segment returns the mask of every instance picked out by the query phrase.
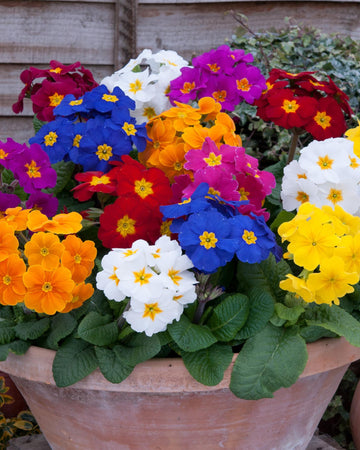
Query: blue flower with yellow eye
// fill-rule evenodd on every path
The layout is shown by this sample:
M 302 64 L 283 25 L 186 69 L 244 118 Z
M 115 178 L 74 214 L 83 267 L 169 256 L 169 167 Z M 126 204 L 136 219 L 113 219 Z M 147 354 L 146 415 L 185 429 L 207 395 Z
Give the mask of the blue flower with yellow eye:
M 114 106 L 120 105 L 125 108 L 131 109 L 135 109 L 135 102 L 122 91 L 119 87 L 115 87 L 111 93 L 105 85 L 101 85 L 84 94 L 84 101 L 89 110 L 93 110 L 93 114 L 97 112 L 110 115 L 111 111 L 116 107 Z
M 66 117 L 70 120 L 74 120 L 78 114 L 82 117 L 87 117 L 88 113 L 89 113 L 89 109 L 85 102 L 83 97 L 77 99 L 73 94 L 68 94 L 63 98 L 61 102 L 58 106 L 54 108 L 53 113 L 55 117 L 61 116 L 62 117 Z

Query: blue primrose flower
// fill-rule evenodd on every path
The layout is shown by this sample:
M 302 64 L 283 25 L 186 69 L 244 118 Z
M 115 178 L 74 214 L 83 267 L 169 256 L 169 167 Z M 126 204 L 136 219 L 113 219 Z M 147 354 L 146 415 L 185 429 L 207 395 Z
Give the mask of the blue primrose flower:
M 90 120 L 86 123 L 86 130 L 85 135 L 81 138 L 78 149 L 77 162 L 83 166 L 84 171 L 89 171 L 94 170 L 106 172 L 111 168 L 110 161 L 120 161 L 122 155 L 129 154 L 132 149 L 131 142 L 125 140 L 121 131 L 104 126 L 104 122 L 102 118 L 98 117 Z
M 236 240 L 232 238 L 232 227 L 229 219 L 224 216 L 214 209 L 209 209 L 200 213 L 191 214 L 188 219 L 181 226 L 178 237 L 181 246 L 192 261 L 195 267 L 202 272 L 209 273 L 215 272 L 219 267 L 223 266 L 233 258 L 236 248 Z
M 110 119 L 107 119 L 106 126 L 115 130 L 120 130 L 123 135 L 123 139 L 127 141 L 128 145 L 135 146 L 139 153 L 145 150 L 148 138 L 145 125 L 137 125 L 136 120 L 129 115 L 127 120 L 122 120 L 115 114 L 113 109 L 113 113 Z M 121 118 L 124 117 L 124 114 L 120 114 Z M 120 109 L 116 108 L 117 112 Z
M 77 98 L 72 94 L 68 94 L 63 98 L 61 102 L 58 106 L 54 108 L 53 113 L 56 116 L 66 117 L 70 120 L 75 120 L 76 116 L 79 115 L 82 117 L 87 117 L 89 109 L 85 102 L 83 97 Z
M 69 152 L 69 159 L 73 162 L 77 164 L 79 162 L 78 159 L 79 148 L 81 139 L 82 139 L 86 132 L 86 123 L 82 122 L 78 122 L 74 124 L 73 131 L 73 141 L 72 146 Z
M 97 112 L 110 115 L 111 111 L 118 105 L 122 106 L 129 109 L 135 109 L 135 101 L 126 95 L 119 87 L 115 87 L 111 93 L 105 85 L 100 85 L 90 91 L 85 93 L 84 97 L 84 101 L 87 107 Z
M 46 124 L 37 132 L 35 136 L 29 139 L 30 144 L 36 143 L 40 145 L 44 151 L 48 154 L 51 164 L 67 159 L 69 152 L 73 145 L 74 133 L 74 124 L 66 118 L 59 117 L 53 121 Z
M 252 218 L 240 214 L 230 219 L 230 222 L 232 231 L 231 235 L 234 240 L 236 240 L 236 247 L 235 252 L 238 259 L 243 262 L 252 263 L 258 263 L 264 260 L 269 256 L 270 252 L 275 252 L 277 245 L 275 240 L 275 236 L 266 224 L 263 217 L 254 216 Z

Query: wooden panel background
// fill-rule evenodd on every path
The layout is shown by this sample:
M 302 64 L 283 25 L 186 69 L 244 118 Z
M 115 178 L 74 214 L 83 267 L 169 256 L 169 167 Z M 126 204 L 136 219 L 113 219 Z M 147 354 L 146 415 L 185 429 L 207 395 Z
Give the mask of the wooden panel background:
M 66 63 L 80 61 L 91 70 L 98 81 L 118 68 L 130 58 L 146 48 L 156 51 L 163 49 L 172 49 L 188 59 L 195 55 L 224 43 L 239 26 L 229 11 L 238 11 L 248 16 L 250 27 L 255 30 L 283 27 L 285 17 L 291 17 L 302 23 L 315 26 L 327 32 L 347 34 L 360 41 L 360 1 L 275 1 L 271 0 L 255 1 L 175 0 L 135 0 L 48 0 L 34 1 L 0 0 L 0 139 L 4 140 L 7 136 L 24 143 L 32 134 L 31 108 L 28 102 L 22 115 L 14 115 L 11 108 L 23 86 L 19 78 L 21 71 L 29 66 L 46 67 L 51 58 Z

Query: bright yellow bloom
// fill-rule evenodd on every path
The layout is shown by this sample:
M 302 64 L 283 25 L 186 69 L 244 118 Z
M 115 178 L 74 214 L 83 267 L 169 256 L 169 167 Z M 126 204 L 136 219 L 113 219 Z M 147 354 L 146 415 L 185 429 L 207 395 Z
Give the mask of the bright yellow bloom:
M 339 257 L 333 257 L 322 261 L 319 273 L 314 273 L 310 274 L 307 280 L 307 287 L 315 294 L 315 302 L 319 304 L 325 303 L 331 305 L 332 303 L 339 304 L 339 298 L 343 297 L 345 294 L 353 292 L 354 288 L 350 285 L 356 284 L 359 280 L 359 275 L 354 272 L 350 273 L 345 271 L 345 266 L 343 260 Z
M 333 222 L 336 228 L 336 232 L 338 235 L 347 234 L 356 234 L 360 232 L 360 217 L 351 215 L 347 212 L 341 207 L 337 204 L 334 208 L 330 206 L 324 205 L 321 209 L 333 220 L 334 217 L 338 220 Z
M 18 255 L 12 254 L 6 259 L 0 262 L 0 303 L 3 305 L 15 305 L 18 303 L 23 302 L 26 291 L 23 281 L 23 275 L 26 270 L 26 266 L 23 260 Z
M 94 242 L 88 240 L 83 242 L 81 239 L 73 235 L 69 235 L 62 241 L 65 248 L 62 258 L 62 264 L 71 271 L 73 280 L 77 283 L 83 282 L 91 273 L 94 266 L 94 262 L 97 252 Z
M 356 156 L 360 157 L 360 122 L 358 119 L 358 126 L 354 128 L 350 129 L 345 132 L 345 136 L 354 143 L 353 149 Z
M 360 234 L 356 234 L 355 236 L 347 235 L 342 237 L 340 245 L 335 249 L 335 255 L 340 257 L 343 261 L 345 265 L 345 270 L 348 272 L 355 272 L 360 274 Z
M 91 283 L 86 283 L 82 282 L 82 283 L 76 285 L 73 290 L 72 295 L 72 300 L 66 304 L 65 308 L 60 312 L 65 313 L 66 313 L 83 305 L 83 303 L 87 300 L 92 296 L 94 292 L 94 288 Z
M 321 263 L 324 258 L 328 258 L 332 256 L 334 252 L 334 248 L 339 242 L 339 237 L 334 234 L 334 230 L 332 224 L 324 224 L 318 218 L 313 217 L 307 221 L 302 222 L 296 234 L 291 237 L 291 241 L 288 246 L 288 251 L 292 254 L 296 264 L 308 270 L 313 270 Z
M 301 297 L 304 301 L 309 302 L 313 302 L 313 296 L 311 292 L 306 285 L 306 281 L 291 274 L 286 274 L 287 279 L 280 282 L 280 288 L 296 294 L 297 296 Z
M 57 312 L 64 310 L 66 304 L 72 301 L 73 295 L 72 294 L 75 284 L 71 277 L 71 272 L 66 268 L 61 266 L 53 270 L 49 271 L 44 270 L 42 266 L 38 265 L 34 265 L 29 267 L 28 271 L 23 276 L 24 283 L 27 288 L 27 292 L 24 299 L 26 307 L 39 313 L 44 313 L 49 315 L 53 315 Z
M 29 265 L 34 265 L 39 264 L 46 270 L 52 270 L 59 266 L 60 259 L 65 249 L 60 240 L 55 234 L 43 232 L 37 232 L 39 233 L 34 233 L 29 242 L 25 243 L 24 252 L 28 260 Z

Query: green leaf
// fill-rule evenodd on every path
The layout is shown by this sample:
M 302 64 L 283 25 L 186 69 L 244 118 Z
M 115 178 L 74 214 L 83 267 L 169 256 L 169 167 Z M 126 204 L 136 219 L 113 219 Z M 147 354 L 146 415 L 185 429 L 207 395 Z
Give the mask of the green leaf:
M 281 224 L 285 222 L 287 222 L 291 220 L 295 217 L 294 213 L 283 210 L 281 210 L 281 211 L 277 216 L 272 223 L 270 227 L 272 231 L 276 231 Z
M 199 382 L 205 385 L 212 386 L 219 384 L 224 377 L 224 373 L 232 360 L 233 354 L 231 346 L 219 343 L 216 343 L 209 347 L 195 352 L 182 352 L 181 355 L 185 365 L 190 374 Z
M 249 300 L 249 313 L 245 324 L 237 334 L 235 339 L 246 339 L 254 335 L 264 328 L 273 315 L 274 309 L 274 299 L 270 292 L 267 291 L 260 288 L 254 287 L 247 292 Z
M 44 122 L 38 119 L 36 115 L 33 118 L 33 125 L 35 133 L 36 134 L 42 127 L 47 122 Z
M 322 338 L 327 337 L 334 337 L 338 336 L 336 334 L 329 331 L 324 328 L 316 326 L 307 326 L 300 330 L 300 335 L 304 338 L 307 343 L 309 343 L 314 342 Z
M 52 169 L 53 167 L 55 169 L 57 174 L 57 178 L 55 187 L 51 190 L 52 192 L 55 196 L 62 191 L 63 191 L 66 186 L 72 178 L 73 173 L 75 165 L 70 161 L 67 162 L 61 161 L 52 165 Z
M 231 391 L 241 399 L 256 400 L 262 398 L 269 398 L 273 397 L 273 393 L 281 387 L 288 387 L 294 384 L 304 369 L 307 361 L 307 351 L 305 341 L 298 335 L 294 334 L 291 329 L 283 329 L 268 325 L 265 329 L 255 336 L 251 338 L 245 343 L 236 360 L 233 368 L 230 385 Z
M 307 311 L 306 322 L 309 325 L 314 325 L 322 327 L 330 331 L 335 333 L 339 336 L 343 336 L 349 343 L 357 347 L 360 347 L 360 322 L 353 317 L 347 312 L 341 308 L 335 305 L 330 306 L 328 305 L 320 305 L 320 307 Z
M 131 337 L 125 345 L 116 345 L 113 349 L 116 354 L 116 356 L 126 364 L 132 366 L 134 366 L 144 361 L 146 361 L 156 356 L 161 349 L 160 341 L 157 335 L 155 334 L 150 337 L 147 336 L 143 333 L 138 333 L 140 334 L 132 335 Z
M 95 370 L 98 366 L 97 360 L 93 346 L 84 341 L 79 339 L 69 338 L 59 349 L 56 353 L 53 364 L 53 375 L 55 382 L 58 387 L 64 387 L 69 386 L 84 378 Z
M 16 336 L 14 324 L 13 322 L 5 320 L 1 320 L 0 323 L 0 344 L 5 344 L 9 343 L 14 340 Z
M 249 300 L 245 295 L 239 294 L 232 294 L 234 295 L 229 295 L 223 299 L 221 303 L 215 307 L 211 316 L 207 324 L 215 337 L 220 341 L 228 342 L 233 339 L 244 324 L 249 314 Z
M 25 354 L 28 349 L 31 345 L 30 343 L 24 341 L 18 340 L 9 343 L 1 345 L 0 346 L 0 361 L 5 361 L 9 353 L 10 352 L 15 353 L 13 354 L 20 355 Z
M 48 330 L 50 326 L 50 320 L 48 317 L 44 317 L 35 321 L 23 322 L 16 325 L 15 330 L 17 337 L 23 340 L 34 340 L 38 338 L 44 334 Z
M 194 352 L 208 347 L 215 343 L 217 340 L 208 327 L 204 325 L 198 325 L 191 323 L 189 319 L 183 314 L 178 322 L 174 322 L 168 326 L 168 331 L 175 342 L 182 350 L 189 352 Z
M 275 312 L 280 319 L 285 319 L 283 320 L 295 323 L 300 316 L 305 310 L 305 308 L 304 307 L 300 305 L 296 305 L 292 307 L 288 307 L 281 303 L 275 303 Z
M 57 350 L 58 348 L 59 341 L 69 336 L 75 329 L 77 325 L 77 322 L 71 314 L 60 314 L 53 317 L 51 321 L 51 326 L 49 334 L 46 340 L 47 345 L 52 349 Z
M 123 359 L 118 357 L 117 353 L 113 350 L 97 347 L 95 347 L 95 351 L 97 359 L 98 359 L 99 367 L 102 373 L 107 380 L 113 383 L 119 383 L 128 377 L 133 370 L 135 366 L 127 365 L 123 360 Z
M 87 314 L 82 320 L 79 325 L 78 330 L 79 337 L 86 341 L 95 345 L 104 346 L 109 345 L 117 341 L 118 334 L 119 330 L 117 324 L 110 315 L 102 315 L 94 311 Z

